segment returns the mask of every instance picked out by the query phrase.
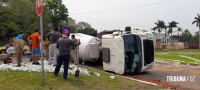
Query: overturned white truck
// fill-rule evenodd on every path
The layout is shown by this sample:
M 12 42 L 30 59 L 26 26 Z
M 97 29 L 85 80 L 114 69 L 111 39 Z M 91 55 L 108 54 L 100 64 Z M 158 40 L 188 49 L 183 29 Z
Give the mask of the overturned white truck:
M 90 61 L 92 60 L 94 61 L 100 58 L 102 59 L 103 63 L 103 69 L 107 71 L 111 71 L 117 73 L 117 74 L 134 73 L 143 72 L 148 70 L 153 67 L 154 57 L 154 44 L 153 35 L 149 32 L 145 32 L 137 30 L 130 32 L 115 32 L 112 34 L 107 34 L 102 36 L 101 43 L 98 38 L 78 33 L 74 34 L 76 37 L 80 39 L 81 43 L 80 48 L 80 58 L 86 61 Z
M 102 55 L 103 65 L 103 69 L 108 71 L 112 71 L 118 74 L 133 73 L 143 72 L 148 70 L 148 69 L 152 68 L 154 60 L 154 42 L 152 34 L 148 32 L 144 32 L 140 31 L 136 30 L 138 31 L 126 32 L 116 32 L 112 34 L 102 36 Z

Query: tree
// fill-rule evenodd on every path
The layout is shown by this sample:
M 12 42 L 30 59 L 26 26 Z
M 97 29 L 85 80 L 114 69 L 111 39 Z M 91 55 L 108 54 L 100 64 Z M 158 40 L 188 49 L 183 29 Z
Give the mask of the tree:
M 91 28 L 91 25 L 89 23 L 85 22 L 78 22 L 77 25 L 77 30 L 84 30 L 86 28 Z
M 96 36 L 97 32 L 97 30 L 93 29 L 89 23 L 85 22 L 78 22 L 76 26 L 77 28 L 77 32 L 79 33 L 83 33 L 89 35 Z
M 198 44 L 199 31 L 195 32 L 195 35 L 193 37 L 192 43 L 197 44 Z
M 156 29 L 158 28 L 154 27 L 150 29 L 154 32 L 156 32 Z
M 71 29 L 73 34 L 74 33 L 77 32 L 76 28 L 76 24 L 75 20 L 70 17 L 68 19 L 68 25 Z
M 180 26 L 178 29 L 178 35 L 179 37 L 179 32 L 182 32 L 182 28 Z
M 3 41 L 7 41 L 12 38 L 10 37 L 15 37 L 21 30 L 22 32 L 23 30 L 25 39 L 26 39 L 29 34 L 34 32 L 35 29 L 39 28 L 39 18 L 36 13 L 35 8 L 35 0 L 3 0 L 5 1 L 0 0 L 0 40 Z M 45 33 L 49 32 L 50 28 L 50 27 L 54 26 L 63 25 L 68 26 L 68 11 L 64 4 L 63 5 L 61 0 L 44 0 L 43 14 L 43 27 L 44 33 Z
M 187 29 L 185 30 L 184 30 L 182 34 L 180 36 L 179 41 L 182 42 L 189 44 L 191 43 L 192 39 L 192 35 L 188 29 Z
M 155 30 L 157 30 L 159 34 L 159 37 L 157 38 L 161 39 L 160 35 L 161 36 L 162 29 L 165 29 L 165 46 L 166 44 L 166 26 L 164 21 L 160 20 L 157 21 L 159 22 L 155 22 L 156 26 L 152 29 Z
M 35 0 L 6 0 L 4 1 L 0 1 L 0 37 L 1 41 L 7 41 L 12 37 L 16 36 L 20 31 L 23 31 L 24 33 L 24 37 L 27 38 L 27 36 L 31 33 L 33 33 L 36 28 L 39 28 L 39 18 L 36 13 L 35 8 Z M 56 12 L 57 13 L 54 17 L 51 13 L 53 9 L 54 10 L 55 6 L 51 11 L 47 4 L 51 4 L 51 3 L 46 4 L 48 3 L 46 2 L 59 2 L 59 0 L 44 0 L 43 15 L 43 27 L 44 33 L 50 32 L 49 31 L 51 26 L 53 26 L 54 25 L 50 25 L 55 18 L 57 21 L 52 23 L 58 23 L 55 25 L 60 25 L 60 24 L 64 25 L 68 25 L 68 15 L 67 10 L 63 4 L 58 4 Z M 6 38 L 2 38 L 5 37 L 6 35 Z M 61 1 L 60 3 L 62 3 Z M 57 22 L 58 21 L 60 22 Z
M 4 28 L 4 30 L 0 32 L 4 32 L 7 38 L 2 38 L 2 39 L 7 41 L 8 40 L 12 37 L 16 36 L 18 32 L 19 33 L 21 31 L 25 32 L 25 36 L 27 31 L 28 32 L 29 32 L 34 29 L 31 28 L 33 22 L 37 22 L 37 18 L 35 21 L 34 18 L 35 16 L 36 18 L 36 14 L 34 17 L 35 11 L 35 7 L 32 6 L 34 5 L 31 1 L 27 0 L 6 0 L 6 2 L 4 2 L 4 5 L 0 6 L 0 13 L 1 13 L 0 17 L 1 23 L 0 28 Z M 33 24 L 38 24 L 36 23 L 35 23 Z
M 155 27 L 151 29 L 151 30 L 155 32 L 157 28 Z
M 158 31 L 159 35 L 161 32 L 163 31 L 161 30 L 166 28 L 165 22 L 164 24 L 164 21 L 160 20 L 157 21 L 159 22 L 155 22 L 156 25 L 153 29 Z M 159 38 L 160 40 L 160 37 Z
M 9 40 L 10 37 L 14 37 L 17 33 L 15 30 L 17 26 L 18 25 L 14 22 L 12 22 L 16 19 L 12 18 L 15 16 L 11 13 L 7 12 L 4 12 L 0 13 L 0 37 L 2 41 L 5 40 L 5 41 Z
M 92 28 L 86 28 L 82 30 L 78 30 L 77 33 L 83 33 L 88 35 L 95 36 L 97 35 L 97 30 L 96 30 Z
M 62 4 L 62 0 L 46 0 L 45 5 L 46 9 L 47 7 L 49 11 L 49 13 L 51 20 L 53 26 L 59 26 L 65 24 L 69 25 L 68 24 L 68 9 L 64 6 L 66 5 Z
M 198 14 L 197 13 L 197 17 L 193 18 L 196 19 L 191 23 L 194 24 L 196 23 L 196 26 L 199 27 L 199 50 L 200 48 L 200 15 Z
M 71 26 L 76 26 L 76 22 L 73 18 L 69 17 L 68 20 L 68 25 Z
M 168 33 L 170 34 L 171 32 L 171 41 L 172 39 L 173 28 L 177 27 L 178 22 L 172 21 L 170 23 L 169 21 L 168 29 L 169 27 Z

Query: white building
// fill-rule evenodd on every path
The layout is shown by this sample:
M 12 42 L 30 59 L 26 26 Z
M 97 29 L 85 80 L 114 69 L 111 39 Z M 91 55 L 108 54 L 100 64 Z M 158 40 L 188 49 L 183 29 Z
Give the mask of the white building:
M 152 32 L 154 36 L 154 40 L 157 41 L 159 41 L 164 44 L 166 40 L 167 45 L 168 44 L 171 43 L 170 35 L 167 33 L 165 37 L 165 34 L 160 33 Z

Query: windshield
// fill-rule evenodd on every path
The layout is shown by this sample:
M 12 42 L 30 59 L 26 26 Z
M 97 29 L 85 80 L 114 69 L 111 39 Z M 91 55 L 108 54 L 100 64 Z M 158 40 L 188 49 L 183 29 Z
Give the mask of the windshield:
M 141 50 L 140 52 L 141 48 L 141 41 L 139 37 L 139 36 L 131 34 L 130 35 L 126 35 L 122 36 L 124 41 L 124 50 L 125 54 L 124 52 L 125 56 L 125 72 L 130 73 L 134 73 L 136 72 L 136 68 L 141 61 L 140 57 L 141 53 L 140 55 Z

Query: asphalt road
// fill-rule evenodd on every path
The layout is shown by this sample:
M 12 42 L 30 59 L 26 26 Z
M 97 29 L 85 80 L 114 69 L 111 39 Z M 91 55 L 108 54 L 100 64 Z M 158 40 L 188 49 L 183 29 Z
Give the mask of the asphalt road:
M 143 78 L 147 79 L 152 80 L 163 82 L 169 83 L 169 84 L 179 88 L 179 89 L 184 90 L 200 90 L 200 66 L 195 66 L 181 65 L 177 63 L 172 63 L 172 62 L 156 60 L 155 65 L 154 63 L 154 68 L 149 71 L 148 72 L 136 75 L 134 76 L 136 77 Z

